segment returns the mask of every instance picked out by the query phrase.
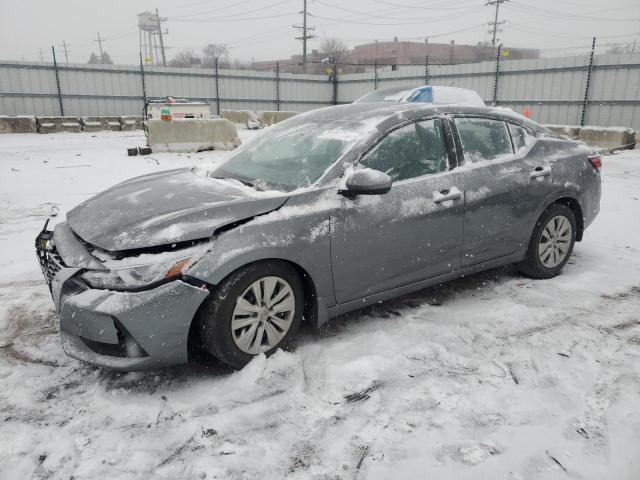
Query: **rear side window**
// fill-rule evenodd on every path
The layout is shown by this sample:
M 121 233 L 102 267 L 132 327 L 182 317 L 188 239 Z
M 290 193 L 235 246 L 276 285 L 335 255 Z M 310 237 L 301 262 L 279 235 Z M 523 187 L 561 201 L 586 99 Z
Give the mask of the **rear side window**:
M 508 123 L 510 129 L 516 153 L 518 153 L 527 148 L 533 142 L 535 138 L 529 131 L 522 127 L 514 124 Z
M 442 122 L 438 119 L 409 124 L 390 133 L 377 145 L 360 164 L 364 166 L 387 173 L 395 181 L 402 180 L 445 171 L 447 167 L 447 153 Z
M 486 118 L 466 118 L 463 117 L 454 119 L 457 127 L 464 152 L 465 158 L 472 162 L 476 162 L 484 160 L 493 160 L 513 154 L 513 151 L 508 129 L 505 122 Z

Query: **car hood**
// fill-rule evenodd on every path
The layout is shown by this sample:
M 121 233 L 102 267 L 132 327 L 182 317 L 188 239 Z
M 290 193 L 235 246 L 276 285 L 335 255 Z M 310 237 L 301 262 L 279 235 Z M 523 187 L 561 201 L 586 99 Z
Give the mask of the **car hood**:
M 146 175 L 123 182 L 93 197 L 71 210 L 67 215 L 68 224 L 75 233 L 86 242 L 108 251 L 118 251 L 158 246 L 210 237 L 218 228 L 275 210 L 286 202 L 288 195 L 281 192 L 260 192 L 237 181 L 211 178 L 197 175 L 190 169 L 180 169 Z

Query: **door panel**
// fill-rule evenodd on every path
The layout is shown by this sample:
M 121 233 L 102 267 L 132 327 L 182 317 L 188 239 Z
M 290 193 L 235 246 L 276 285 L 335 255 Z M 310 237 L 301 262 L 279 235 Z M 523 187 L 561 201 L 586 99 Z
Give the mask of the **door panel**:
M 521 231 L 523 227 L 522 222 L 532 202 L 528 197 L 527 188 L 529 181 L 529 175 L 519 160 L 482 165 L 460 172 L 465 191 L 465 212 L 463 250 L 460 266 L 465 267 L 514 253 L 521 247 L 522 237 Z
M 465 212 L 463 250 L 460 266 L 465 267 L 511 254 L 521 250 L 526 244 L 532 223 L 532 216 L 542 200 L 541 196 L 546 189 L 544 185 L 548 178 L 546 164 L 536 152 L 535 138 L 522 128 L 513 126 L 499 120 L 477 118 L 469 119 L 455 119 L 456 129 L 460 137 L 467 166 L 460 173 L 465 191 Z M 516 152 L 506 144 L 510 137 Z M 476 128 L 490 124 L 489 129 Z
M 462 233 L 464 213 L 464 195 L 459 174 L 452 172 L 446 172 L 397 183 L 388 194 L 379 196 L 360 196 L 353 199 L 342 198 L 340 207 L 332 210 L 332 265 L 337 302 L 341 303 L 456 270 L 459 266 L 462 243 Z M 447 200 L 441 197 L 447 193 L 455 193 L 455 186 L 460 190 L 460 198 Z

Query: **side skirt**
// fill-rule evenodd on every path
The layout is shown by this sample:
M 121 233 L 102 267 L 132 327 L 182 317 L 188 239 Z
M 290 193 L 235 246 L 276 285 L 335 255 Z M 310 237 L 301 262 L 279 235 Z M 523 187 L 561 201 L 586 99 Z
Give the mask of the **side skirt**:
M 394 298 L 418 291 L 431 286 L 458 278 L 494 268 L 510 264 L 520 262 L 523 258 L 523 252 L 515 252 L 515 253 L 489 261 L 474 265 L 442 275 L 374 294 L 363 298 L 353 300 L 327 308 L 327 317 L 330 318 L 374 304 L 389 300 Z

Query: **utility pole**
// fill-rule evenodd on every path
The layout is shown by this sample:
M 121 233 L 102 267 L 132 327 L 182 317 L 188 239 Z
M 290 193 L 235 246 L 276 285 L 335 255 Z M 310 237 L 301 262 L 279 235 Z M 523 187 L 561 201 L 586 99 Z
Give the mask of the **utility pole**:
M 500 27 L 506 23 L 504 20 L 498 22 L 499 14 L 499 8 L 501 4 L 506 2 L 510 0 L 488 0 L 485 6 L 495 6 L 495 17 L 493 22 L 488 22 L 489 26 L 492 27 L 492 40 L 492 46 L 495 50 L 496 44 L 496 36 L 498 31 L 500 31 Z
M 44 56 L 42 48 L 39 48 L 39 54 L 41 63 L 42 62 L 44 62 Z
M 64 52 L 67 65 L 69 63 L 68 54 L 68 48 L 67 50 L 68 45 L 67 45 L 65 40 L 64 39 L 62 45 Z
M 156 15 L 157 25 L 160 43 L 161 51 L 163 66 L 166 67 L 166 62 L 165 49 L 163 41 L 163 37 L 159 13 L 158 14 L 158 9 L 156 7 Z
M 93 40 L 96 41 L 97 41 L 99 45 L 100 55 L 100 60 L 102 64 L 103 58 L 102 40 L 98 31 L 97 33 L 97 40 Z
M 302 60 L 303 72 L 307 72 L 307 40 L 315 37 L 307 32 L 315 30 L 315 28 L 307 26 L 307 16 L 309 15 L 307 9 L 307 0 L 303 0 L 303 11 L 299 12 L 303 15 L 303 25 L 301 26 L 294 25 L 294 29 L 295 28 L 299 29 L 302 33 L 302 37 L 294 37 L 298 40 L 302 40 L 303 49 L 302 52 Z

